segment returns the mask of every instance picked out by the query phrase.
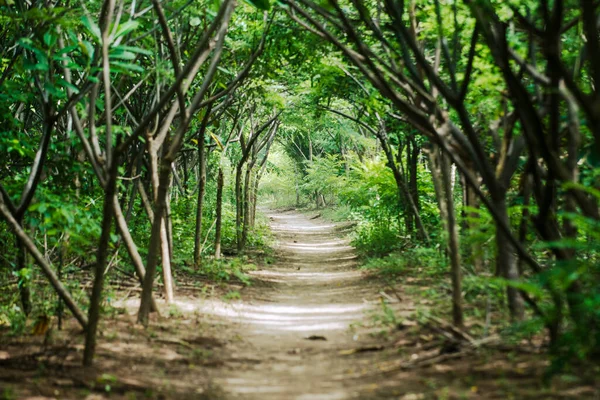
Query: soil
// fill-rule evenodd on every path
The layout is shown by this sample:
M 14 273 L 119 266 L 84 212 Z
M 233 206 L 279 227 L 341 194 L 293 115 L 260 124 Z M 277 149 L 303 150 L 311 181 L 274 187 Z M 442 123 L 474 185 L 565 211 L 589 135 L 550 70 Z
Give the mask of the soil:
M 84 337 L 72 320 L 63 330 L 49 329 L 46 335 L 13 337 L 0 333 L 0 399 L 144 399 L 403 399 L 519 399 L 600 398 L 597 382 L 572 377 L 542 385 L 542 379 L 548 365 L 544 350 L 536 346 L 516 347 L 473 345 L 440 321 L 427 324 L 417 323 L 416 310 L 429 306 L 426 300 L 413 300 L 400 285 L 383 291 L 385 284 L 359 270 L 356 254 L 341 231 L 342 226 L 315 217 L 316 213 L 289 211 L 267 212 L 276 239 L 274 261 L 252 272 L 253 285 L 205 285 L 197 289 L 189 285 L 179 289 L 175 304 L 168 307 L 160 302 L 163 317 L 154 317 L 149 328 L 145 330 L 134 323 L 138 304 L 136 287 L 114 290 L 113 313 L 103 319 L 95 366 L 88 369 L 80 368 Z

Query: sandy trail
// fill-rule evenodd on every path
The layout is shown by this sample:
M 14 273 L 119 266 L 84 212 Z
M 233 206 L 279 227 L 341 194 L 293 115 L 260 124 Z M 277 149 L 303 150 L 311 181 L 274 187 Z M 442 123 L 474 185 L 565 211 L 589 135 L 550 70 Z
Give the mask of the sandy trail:
M 343 377 L 349 366 L 348 359 L 339 355 L 339 350 L 357 347 L 363 339 L 351 328 L 352 324 L 365 319 L 365 312 L 373 307 L 377 300 L 377 290 L 363 280 L 360 271 L 356 270 L 356 256 L 346 240 L 340 238 L 335 225 L 297 212 L 268 212 L 272 230 L 276 237 L 276 261 L 272 267 L 254 272 L 254 277 L 272 284 L 268 287 L 263 287 L 250 298 L 224 308 L 220 302 L 204 303 L 201 312 L 227 317 L 238 327 L 241 340 L 236 346 L 235 358 L 247 362 L 229 363 L 226 368 L 220 368 L 212 378 L 232 398 L 265 399 L 344 399 L 357 397 L 359 390 Z M 309 340 L 311 336 L 322 340 Z

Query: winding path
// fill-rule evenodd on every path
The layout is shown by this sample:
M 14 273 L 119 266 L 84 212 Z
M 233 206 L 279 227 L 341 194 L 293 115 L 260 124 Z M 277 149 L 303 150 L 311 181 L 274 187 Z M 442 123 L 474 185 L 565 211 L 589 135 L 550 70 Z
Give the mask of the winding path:
M 377 290 L 361 278 L 361 272 L 356 269 L 356 256 L 346 240 L 342 239 L 335 225 L 297 212 L 270 212 L 271 227 L 276 237 L 276 261 L 272 268 L 254 271 L 254 277 L 271 284 L 253 289 L 255 293 L 248 299 L 244 294 L 244 301 L 232 305 L 226 310 L 208 306 L 203 312 L 225 314 L 239 325 L 240 344 L 235 345 L 235 359 L 244 361 L 227 363 L 226 367 L 218 369 L 213 379 L 227 394 L 227 398 L 262 399 L 344 399 L 358 397 L 359 389 L 344 376 L 349 370 L 349 359 L 340 355 L 340 351 L 358 346 L 362 338 L 352 329 L 352 324 L 365 319 L 365 312 L 373 307 L 377 300 Z

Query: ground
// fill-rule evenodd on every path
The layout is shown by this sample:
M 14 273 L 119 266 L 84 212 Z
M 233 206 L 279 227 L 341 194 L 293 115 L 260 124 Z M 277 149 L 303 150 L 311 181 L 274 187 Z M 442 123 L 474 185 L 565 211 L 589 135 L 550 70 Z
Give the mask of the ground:
M 557 379 L 543 386 L 542 379 L 548 365 L 544 350 L 534 346 L 508 347 L 491 340 L 475 341 L 462 331 L 455 331 L 443 321 L 417 322 L 416 310 L 428 306 L 427 300 L 412 298 L 401 284 L 391 288 L 357 268 L 358 259 L 343 233 L 344 226 L 324 221 L 315 214 L 289 211 L 267 212 L 275 238 L 273 263 L 259 265 L 259 269 L 252 272 L 253 284 L 248 287 L 232 284 L 225 287 L 205 285 L 201 289 L 181 284 L 175 304 L 169 307 L 161 304 L 163 317 L 153 319 L 149 328 L 145 330 L 134 323 L 138 303 L 136 287 L 118 289 L 115 294 L 113 313 L 104 317 L 95 366 L 88 369 L 80 368 L 83 337 L 72 320 L 63 331 L 50 330 L 45 336 L 0 337 L 0 398 L 11 399 L 136 399 L 149 398 L 172 399 L 483 399 L 599 399 L 600 391 L 595 381 L 576 377 Z

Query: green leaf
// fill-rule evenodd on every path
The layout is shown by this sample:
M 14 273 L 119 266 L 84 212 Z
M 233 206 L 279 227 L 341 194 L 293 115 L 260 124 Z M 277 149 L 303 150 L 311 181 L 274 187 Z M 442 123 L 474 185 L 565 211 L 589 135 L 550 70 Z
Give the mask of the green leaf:
M 83 25 L 87 28 L 90 34 L 96 39 L 97 43 L 101 43 L 101 32 L 99 26 L 87 16 L 83 16 L 82 21 Z
M 122 72 L 127 72 L 131 71 L 138 72 L 143 72 L 144 70 L 141 66 L 131 63 L 127 63 L 116 61 L 110 63 L 111 67 L 115 67 L 115 70 Z
M 120 50 L 116 51 L 111 51 L 109 57 L 112 59 L 130 60 L 134 60 L 137 56 L 133 53 L 128 51 L 123 51 Z
M 114 50 L 121 50 L 130 52 L 137 53 L 149 56 L 152 56 L 153 53 L 151 51 L 138 47 L 124 45 L 121 45 L 113 47 Z
M 74 85 L 73 84 L 68 82 L 62 78 L 59 78 L 55 81 L 62 87 L 71 90 L 72 92 L 76 94 L 79 93 L 79 88 Z
M 122 36 L 126 35 L 134 30 L 139 26 L 139 22 L 138 22 L 134 20 L 130 20 L 120 25 L 115 35 L 115 38 L 118 38 Z
M 44 88 L 48 93 L 57 98 L 62 98 L 66 97 L 65 93 L 57 88 L 49 82 L 45 82 L 44 87 Z
M 50 31 L 49 31 L 45 33 L 43 37 L 44 43 L 49 47 L 53 47 L 55 44 L 57 40 L 57 37 Z
M 269 0 L 246 0 L 249 4 L 261 10 L 269 10 L 270 8 L 270 4 Z

